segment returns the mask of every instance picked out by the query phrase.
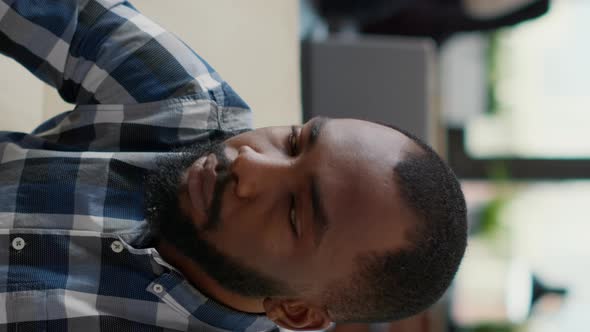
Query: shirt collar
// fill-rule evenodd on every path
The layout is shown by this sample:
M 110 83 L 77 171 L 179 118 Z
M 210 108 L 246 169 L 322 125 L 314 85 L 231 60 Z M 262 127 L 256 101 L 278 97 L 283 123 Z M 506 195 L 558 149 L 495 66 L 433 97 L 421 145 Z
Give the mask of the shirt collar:
M 153 236 L 150 232 L 148 223 L 144 221 L 129 231 L 119 235 L 120 239 L 136 249 L 144 248 L 150 251 L 153 260 L 166 271 L 157 278 L 148 286 L 147 290 L 182 313 L 190 318 L 222 330 L 235 331 L 265 331 L 275 329 L 275 324 L 263 315 L 252 314 L 238 311 L 223 305 L 207 297 L 189 283 L 179 271 L 163 260 L 159 254 L 153 246 L 154 242 Z

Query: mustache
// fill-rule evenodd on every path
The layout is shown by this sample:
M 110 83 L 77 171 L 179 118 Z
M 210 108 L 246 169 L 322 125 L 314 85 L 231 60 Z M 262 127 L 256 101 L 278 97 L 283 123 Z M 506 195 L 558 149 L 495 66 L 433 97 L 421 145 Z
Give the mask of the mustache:
M 216 182 L 214 188 L 212 200 L 207 212 L 207 222 L 202 227 L 202 231 L 215 231 L 220 226 L 221 220 L 220 216 L 223 196 L 230 183 L 236 179 L 230 168 L 230 163 L 222 149 L 217 149 L 211 152 L 217 157 L 218 163 L 216 167 Z
M 207 214 L 208 216 L 207 221 L 202 227 L 202 231 L 215 231 L 219 227 L 221 219 L 220 217 L 223 196 L 229 184 L 234 180 L 235 176 L 229 171 L 223 171 L 225 172 L 218 173 L 213 193 L 212 201 Z

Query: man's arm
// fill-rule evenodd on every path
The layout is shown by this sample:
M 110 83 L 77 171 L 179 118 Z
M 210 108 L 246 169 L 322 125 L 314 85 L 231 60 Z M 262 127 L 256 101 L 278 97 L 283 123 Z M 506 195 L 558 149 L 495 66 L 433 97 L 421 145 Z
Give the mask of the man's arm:
M 128 2 L 120 0 L 66 0 L 58 1 L 36 0 L 0 0 L 0 53 L 10 56 L 39 78 L 57 89 L 64 100 L 78 104 L 127 104 L 142 103 L 195 94 L 206 96 L 212 90 L 222 87 L 223 82 L 210 66 L 180 40 L 135 10 Z

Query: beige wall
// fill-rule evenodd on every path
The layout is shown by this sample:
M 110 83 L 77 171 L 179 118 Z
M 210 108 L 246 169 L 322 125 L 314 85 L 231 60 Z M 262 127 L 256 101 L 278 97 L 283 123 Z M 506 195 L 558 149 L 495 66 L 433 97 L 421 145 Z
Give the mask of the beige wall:
M 250 0 L 246 1 L 230 0 L 134 0 L 134 5 L 146 15 L 170 31 L 174 32 L 192 47 L 222 75 L 254 110 L 254 123 L 256 127 L 281 124 L 300 123 L 301 117 L 299 71 L 298 0 Z M 8 120 L 2 122 L 0 129 L 30 131 L 42 119 L 72 108 L 72 106 L 62 102 L 53 90 L 36 81 L 31 75 L 10 61 L 0 58 L 0 108 Z
M 12 60 L 6 57 L 0 55 L 0 111 L 1 113 L 0 130 L 6 130 L 29 131 L 42 121 L 43 95 L 44 91 L 43 83 L 41 83 L 23 67 L 17 64 Z

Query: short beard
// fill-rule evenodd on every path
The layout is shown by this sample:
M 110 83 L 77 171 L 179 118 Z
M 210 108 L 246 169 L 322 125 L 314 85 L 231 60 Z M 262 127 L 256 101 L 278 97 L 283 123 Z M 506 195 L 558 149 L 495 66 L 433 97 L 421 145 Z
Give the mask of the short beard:
M 171 154 L 158 158 L 156 168 L 146 177 L 146 194 L 145 198 L 146 216 L 152 236 L 157 240 L 164 240 L 203 269 L 225 289 L 247 297 L 265 297 L 294 295 L 289 287 L 284 283 L 244 265 L 233 258 L 222 253 L 213 245 L 204 240 L 200 234 L 209 230 L 214 231 L 219 227 L 219 212 L 221 208 L 221 194 L 225 185 L 221 182 L 216 184 L 213 201 L 211 208 L 211 215 L 204 230 L 199 230 L 189 217 L 181 210 L 179 203 L 180 178 L 184 171 L 200 157 L 214 153 L 222 163 L 226 160 L 223 141 L 230 136 L 223 135 L 206 143 L 201 143 L 175 150 Z

